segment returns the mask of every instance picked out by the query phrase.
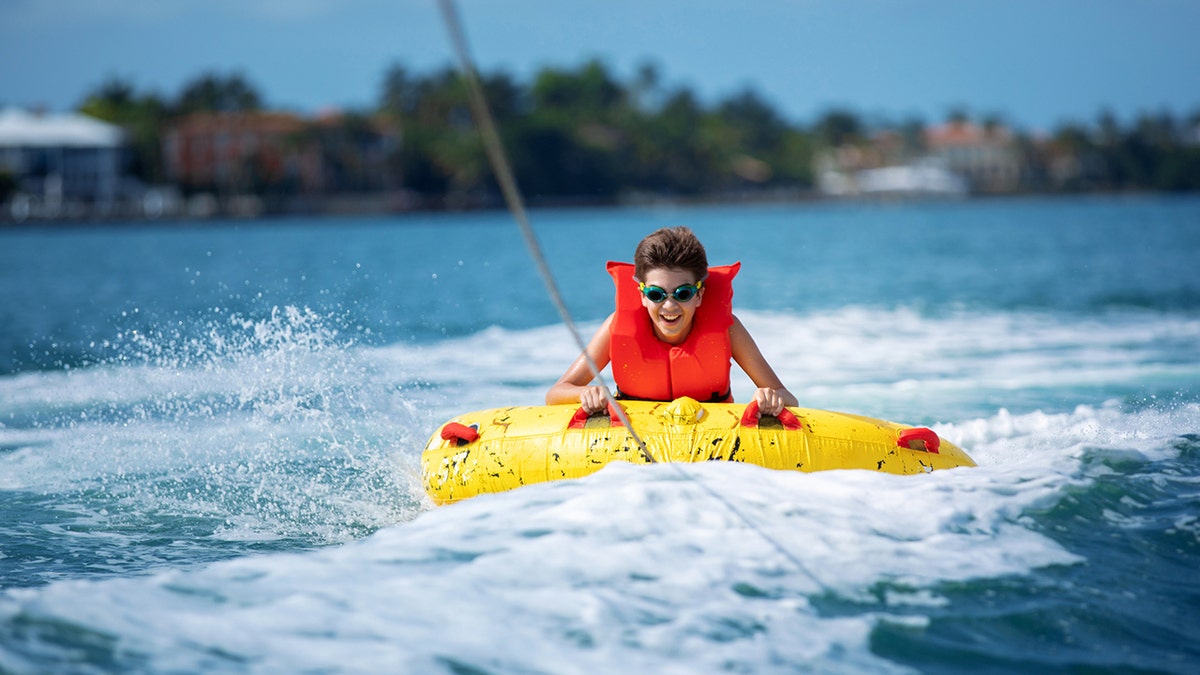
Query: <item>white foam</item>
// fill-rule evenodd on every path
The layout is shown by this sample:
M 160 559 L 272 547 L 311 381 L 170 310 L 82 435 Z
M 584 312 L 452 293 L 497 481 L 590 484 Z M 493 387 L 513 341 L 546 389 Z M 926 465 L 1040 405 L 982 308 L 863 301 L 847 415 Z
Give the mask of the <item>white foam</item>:
M 1079 559 L 1019 524 L 1020 511 L 1054 491 L 1062 480 L 996 481 L 983 469 L 905 478 L 865 472 L 788 473 L 741 465 L 711 464 L 682 467 L 614 465 L 588 479 L 540 485 L 431 511 L 405 526 L 389 528 L 363 541 L 310 554 L 245 558 L 195 571 L 94 583 L 73 582 L 9 594 L 9 602 L 30 618 L 65 620 L 118 636 L 127 650 L 150 653 L 154 669 L 201 670 L 217 652 L 244 659 L 260 671 L 423 669 L 446 657 L 479 668 L 560 672 L 691 672 L 716 670 L 731 664 L 758 672 L 782 672 L 824 664 L 855 670 L 887 671 L 896 667 L 871 655 L 868 635 L 876 621 L 889 620 L 890 610 L 939 603 L 937 583 L 1019 573 L 1041 566 L 1074 563 Z M 843 618 L 822 616 L 808 601 L 813 595 L 835 595 L 869 603 L 880 581 L 895 589 L 878 612 Z M 698 485 L 701 480 L 789 550 L 786 557 Z
M 1026 410 L 1071 408 L 1080 403 L 1100 403 L 1111 396 L 1114 388 L 1137 392 L 1148 383 L 1194 383 L 1200 381 L 1200 362 L 1183 354 L 1200 352 L 1200 320 L 1175 316 L 1113 315 L 1106 319 L 1025 313 L 973 313 L 960 311 L 930 318 L 907 309 L 889 310 L 846 309 L 803 317 L 750 313 L 742 317 L 775 369 L 805 402 L 814 401 L 813 407 L 845 409 L 874 416 L 914 415 L 948 421 L 966 414 L 989 413 L 1001 408 Z
M 0 617 L 76 624 L 116 638 L 124 653 L 146 654 L 152 670 L 202 671 L 230 666 L 262 672 L 310 670 L 447 670 L 449 661 L 484 670 L 569 672 L 701 672 L 729 669 L 776 673 L 810 669 L 887 672 L 898 667 L 871 654 L 870 633 L 881 621 L 921 626 L 920 608 L 943 605 L 943 584 L 1024 574 L 1049 566 L 1078 564 L 1082 559 L 1028 525 L 1029 512 L 1053 506 L 1073 486 L 1087 485 L 1103 469 L 1088 461 L 1098 453 L 1133 453 L 1149 462 L 1173 457 L 1172 438 L 1200 429 L 1200 407 L 1194 402 L 1140 408 L 1109 399 L 1151 373 L 1169 387 L 1190 379 L 1197 362 L 1179 357 L 1200 335 L 1195 321 L 1166 317 L 1144 321 L 952 314 L 943 317 L 851 309 L 810 316 L 748 313 L 743 317 L 769 358 L 806 404 L 901 418 L 905 412 L 935 416 L 937 433 L 969 450 L 981 467 L 905 477 L 857 471 L 802 474 L 727 463 L 644 467 L 616 464 L 587 479 L 543 484 L 428 511 L 417 483 L 416 459 L 426 434 L 455 411 L 536 402 L 576 354 L 561 326 L 515 332 L 495 328 L 438 344 L 347 348 L 274 327 L 242 347 L 214 349 L 217 358 L 129 365 L 0 379 L 0 392 L 24 414 L 52 421 L 37 428 L 0 428 L 0 471 L 10 489 L 97 487 L 135 511 L 224 518 L 214 540 L 257 543 L 327 528 L 321 543 L 352 540 L 379 527 L 377 534 L 345 545 L 299 554 L 250 556 L 201 568 L 93 582 L 59 582 L 0 595 Z M 812 603 L 833 596 L 872 608 L 847 617 L 825 616 Z M 0 649 L 0 662 L 12 670 L 17 659 Z M 82 512 L 97 524 L 116 514 Z
M 850 307 L 839 310 L 800 315 L 750 311 L 738 313 L 775 370 L 806 407 L 840 410 L 913 423 L 947 422 L 993 414 L 999 410 L 1061 412 L 1081 404 L 1099 405 L 1116 395 L 1137 395 L 1148 388 L 1193 388 L 1200 379 L 1200 320 L 1175 315 L 1115 314 L 1105 318 L 1029 313 L 974 313 L 961 310 L 931 317 L 909 309 L 878 310 Z M 403 370 L 420 373 L 446 397 L 433 403 L 447 415 L 463 409 L 540 404 L 546 390 L 578 355 L 573 340 L 562 326 L 519 331 L 491 328 L 471 336 L 422 346 L 396 345 L 380 349 L 377 358 Z M 754 389 L 748 378 L 735 366 L 732 387 L 738 400 L 746 400 Z M 581 328 L 585 342 L 597 326 L 589 323 Z
M 160 344 L 143 335 L 141 356 L 99 367 L 0 379 L 0 393 L 14 422 L 0 432 L 0 487 L 49 493 L 94 490 L 130 507 L 138 518 L 160 513 L 225 521 L 216 536 L 231 541 L 263 541 L 289 536 L 318 541 L 347 541 L 377 527 L 405 520 L 421 505 L 410 488 L 416 469 L 415 457 L 433 420 L 398 391 L 396 383 L 379 374 L 376 364 L 361 359 L 361 350 L 339 344 L 311 312 L 285 308 L 262 322 L 233 321 L 216 327 L 206 338 L 183 347 L 165 337 Z

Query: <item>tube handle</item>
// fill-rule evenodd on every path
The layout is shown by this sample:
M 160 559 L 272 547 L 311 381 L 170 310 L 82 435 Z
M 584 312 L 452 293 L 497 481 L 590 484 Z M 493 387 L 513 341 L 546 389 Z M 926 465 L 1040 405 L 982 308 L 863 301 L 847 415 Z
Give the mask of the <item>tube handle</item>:
M 746 405 L 741 421 L 741 426 L 746 427 L 757 427 L 761 416 L 759 410 L 759 405 L 757 401 L 752 401 Z M 802 423 L 796 415 L 785 407 L 776 416 L 785 430 L 794 431 L 802 429 Z
M 934 431 L 927 428 L 919 427 L 902 430 L 899 434 L 897 441 L 897 446 L 904 448 L 916 450 L 922 450 L 934 454 L 939 454 L 940 443 L 940 439 Z
M 450 422 L 443 427 L 441 431 L 441 439 L 448 441 L 453 440 L 459 446 L 468 444 L 478 439 L 479 435 L 478 426 L 469 426 L 456 422 Z
M 568 429 L 580 429 L 584 428 L 589 418 L 593 416 L 586 411 L 581 405 L 573 415 L 568 425 Z M 610 402 L 605 413 L 611 420 L 611 426 L 622 426 L 621 418 L 614 408 L 614 405 Z

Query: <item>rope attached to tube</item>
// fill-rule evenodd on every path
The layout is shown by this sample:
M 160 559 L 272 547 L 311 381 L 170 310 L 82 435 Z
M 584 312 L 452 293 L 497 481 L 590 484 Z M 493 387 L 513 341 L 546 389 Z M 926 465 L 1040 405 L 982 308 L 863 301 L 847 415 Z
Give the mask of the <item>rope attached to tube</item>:
M 488 158 L 494 169 L 508 208 L 519 226 L 530 254 L 534 260 L 552 301 L 572 335 L 594 378 L 604 383 L 596 364 L 587 353 L 586 346 L 567 309 L 530 224 L 513 174 L 486 102 L 486 98 L 470 56 L 464 32 L 453 0 L 439 0 L 439 4 L 468 86 L 468 96 L 473 114 L 479 126 Z M 676 467 L 681 474 L 689 478 L 732 513 L 818 586 L 822 585 L 797 557 L 720 493 Z M 605 387 L 610 410 L 616 413 L 637 444 L 643 456 L 651 463 L 657 463 L 633 428 L 625 412 L 615 401 L 610 391 Z
M 565 304 L 528 219 L 522 198 L 487 104 L 483 89 L 469 53 L 466 38 L 453 0 L 439 0 L 440 7 L 467 84 L 469 103 L 480 130 L 486 153 L 492 165 L 508 208 L 521 230 L 527 248 L 536 265 L 553 303 L 570 332 L 595 379 L 606 385 L 597 365 L 587 352 L 586 346 Z M 637 445 L 644 458 L 651 463 L 657 462 L 634 429 L 623 409 L 617 403 L 605 385 L 609 409 L 615 411 Z

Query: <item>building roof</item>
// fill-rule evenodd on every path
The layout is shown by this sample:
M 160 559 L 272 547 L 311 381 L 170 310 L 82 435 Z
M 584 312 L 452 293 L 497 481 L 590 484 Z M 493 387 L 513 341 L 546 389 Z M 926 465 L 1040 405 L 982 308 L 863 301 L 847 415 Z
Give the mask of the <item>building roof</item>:
M 172 130 L 184 133 L 208 133 L 253 131 L 258 133 L 277 134 L 285 134 L 300 130 L 304 125 L 304 120 L 296 115 L 281 112 L 247 111 L 245 112 L 228 112 L 216 113 L 206 112 L 194 113 L 175 122 L 172 126 Z
M 931 146 L 937 147 L 950 146 L 963 146 L 980 145 L 992 143 L 1005 143 L 1010 142 L 1012 133 L 1004 126 L 986 127 L 968 122 L 952 121 L 940 126 L 925 129 L 926 142 Z
M 0 109 L 0 147 L 119 147 L 124 141 L 125 134 L 122 128 L 79 113 L 54 113 L 36 114 L 15 108 Z

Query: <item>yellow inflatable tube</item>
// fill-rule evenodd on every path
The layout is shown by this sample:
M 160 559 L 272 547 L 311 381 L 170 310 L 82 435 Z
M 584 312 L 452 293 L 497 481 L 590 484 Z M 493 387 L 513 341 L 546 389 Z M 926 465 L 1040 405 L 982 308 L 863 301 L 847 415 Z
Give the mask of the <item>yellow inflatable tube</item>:
M 865 469 L 895 474 L 915 474 L 976 464 L 964 451 L 928 430 L 850 414 L 789 407 L 777 417 L 758 418 L 755 404 L 702 404 L 686 397 L 670 402 L 629 401 L 620 403 L 635 430 L 656 462 L 738 461 L 756 464 L 767 468 L 810 472 L 835 469 Z M 446 423 L 431 437 L 422 455 L 423 487 L 436 504 L 446 504 L 486 493 L 500 492 L 533 483 L 586 476 L 613 461 L 649 462 L 615 414 L 587 418 L 576 405 L 500 408 L 464 414 Z

